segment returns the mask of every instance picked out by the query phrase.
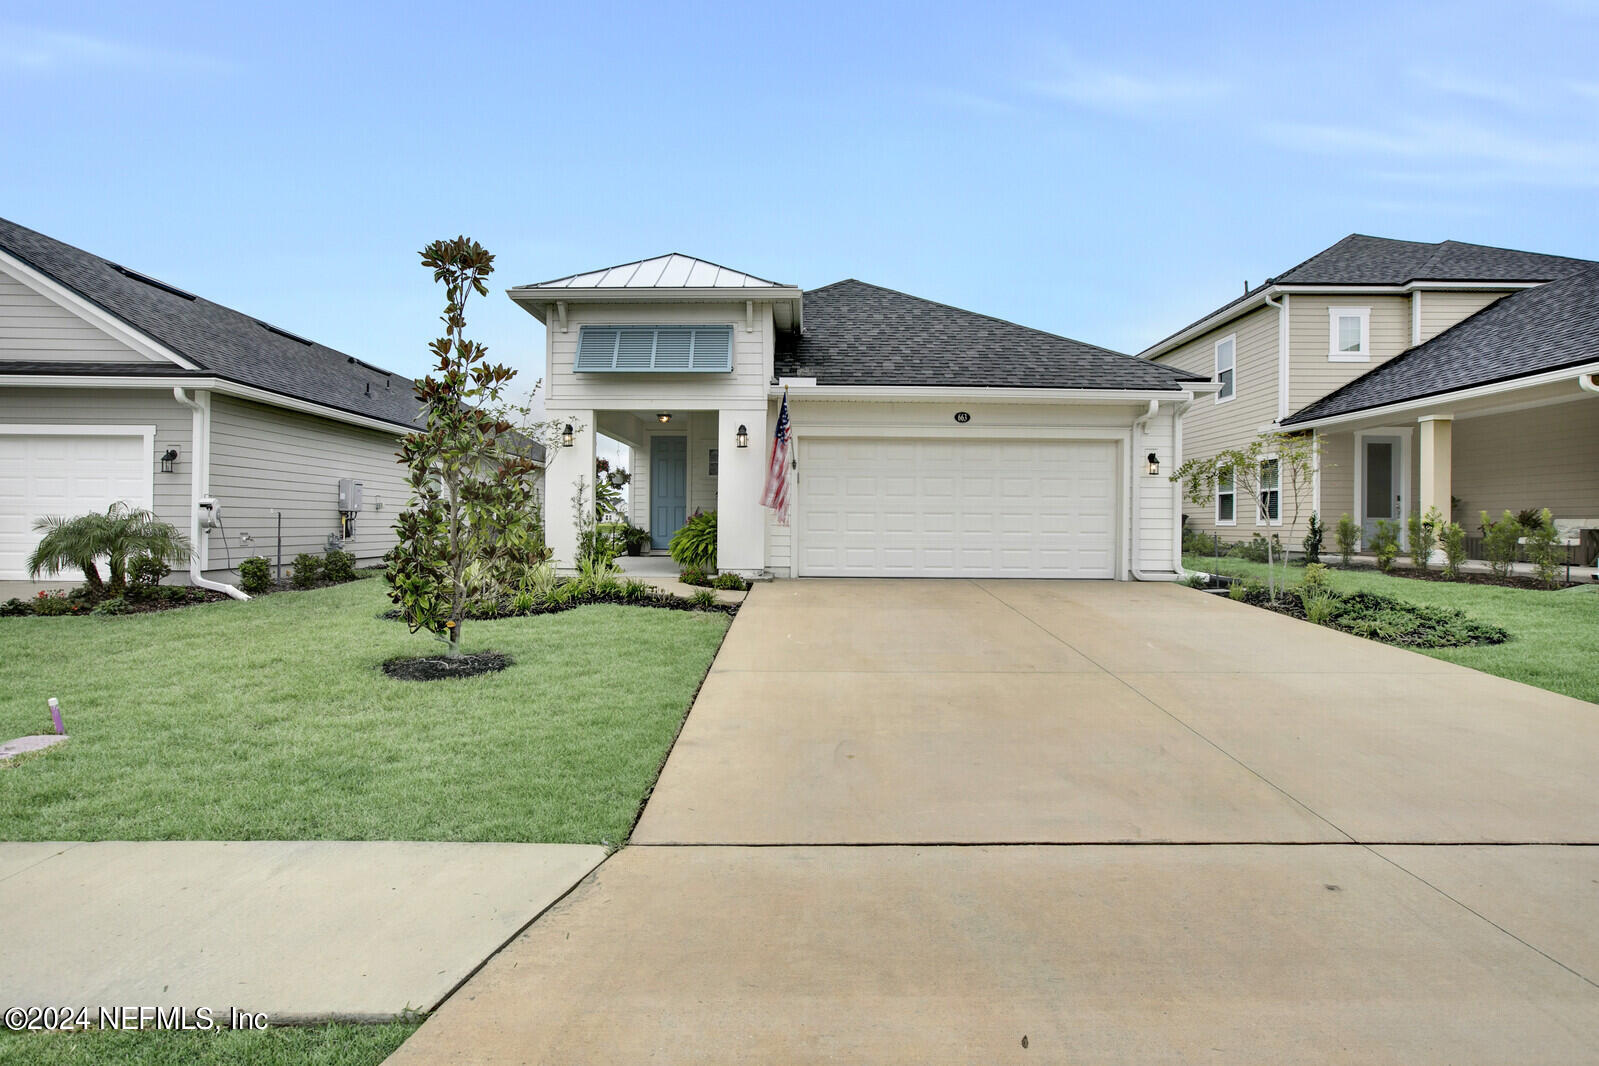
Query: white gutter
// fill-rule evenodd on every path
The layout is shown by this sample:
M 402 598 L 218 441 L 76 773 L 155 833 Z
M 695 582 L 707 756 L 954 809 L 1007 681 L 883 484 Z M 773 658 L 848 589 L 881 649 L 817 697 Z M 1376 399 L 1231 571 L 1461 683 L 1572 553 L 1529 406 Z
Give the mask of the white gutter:
M 1336 415 L 1283 425 L 1282 429 L 1289 432 L 1321 428 L 1385 417 L 1391 414 L 1436 407 L 1446 404 L 1516 391 L 1522 389 L 1574 380 L 1586 391 L 1592 391 L 1584 381 L 1591 381 L 1599 372 L 1599 362 L 1574 368 L 1569 368 L 1437 394 L 1392 404 L 1371 407 Z
M 1589 393 L 1599 394 L 1599 374 L 1591 373 L 1587 373 L 1578 376 L 1577 381 L 1580 388 Z
M 1212 383 L 1201 381 L 1182 381 L 1179 389 L 1096 389 L 958 387 L 938 386 L 812 386 L 791 384 L 786 387 L 790 399 L 862 401 L 900 400 L 909 402 L 1020 403 L 1072 403 L 1125 405 L 1181 399 L 1187 389 L 1203 390 Z M 785 386 L 769 386 L 769 398 L 779 398 L 785 393 Z
M 1159 580 L 1146 574 L 1137 567 L 1140 518 L 1141 484 L 1139 470 L 1141 447 L 1141 433 L 1144 427 L 1159 412 L 1160 400 L 1152 399 L 1146 412 L 1133 420 L 1131 427 L 1130 443 L 1131 455 L 1131 534 L 1129 538 L 1129 551 L 1128 570 L 1137 581 Z M 1180 564 L 1173 569 L 1180 570 Z
M 209 445 L 209 414 L 206 394 L 196 390 L 196 398 L 191 398 L 183 387 L 174 386 L 173 393 L 175 399 L 192 410 L 190 532 L 191 545 L 195 546 L 190 558 L 189 578 L 196 587 L 226 594 L 236 600 L 249 600 L 250 596 L 234 586 L 211 581 L 203 577 L 200 549 L 200 502 L 205 492 L 210 450 Z

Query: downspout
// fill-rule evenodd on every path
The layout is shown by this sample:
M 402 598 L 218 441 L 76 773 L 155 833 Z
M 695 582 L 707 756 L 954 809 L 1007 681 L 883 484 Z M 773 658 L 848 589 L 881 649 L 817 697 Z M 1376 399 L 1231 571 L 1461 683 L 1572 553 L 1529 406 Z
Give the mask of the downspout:
M 1586 373 L 1578 376 L 1577 381 L 1580 388 L 1587 392 L 1595 394 L 1599 394 L 1599 373 Z
M 1278 394 L 1278 423 L 1289 415 L 1289 381 L 1290 367 L 1286 294 L 1278 301 L 1269 296 L 1263 298 L 1264 305 L 1274 308 L 1278 311 L 1278 371 L 1279 375 Z
M 205 464 L 209 454 L 209 422 L 206 409 L 198 400 L 191 398 L 183 387 L 173 387 L 174 399 L 192 410 L 191 448 L 193 455 L 191 470 L 190 532 L 191 545 L 200 545 L 200 501 L 206 491 L 203 479 Z M 250 596 L 234 586 L 208 580 L 202 576 L 199 550 L 197 546 L 190 557 L 189 575 L 193 586 L 225 594 L 236 600 L 249 600 Z
M 1141 433 L 1144 427 L 1159 411 L 1160 400 L 1150 400 L 1148 411 L 1133 420 L 1131 428 L 1131 490 L 1132 494 L 1131 515 L 1131 533 L 1129 539 L 1129 571 L 1136 580 L 1144 581 L 1159 579 L 1147 576 L 1137 567 L 1139 545 L 1141 486 L 1139 471 L 1139 456 L 1141 452 Z
M 1174 568 L 1180 580 L 1186 580 L 1193 575 L 1183 567 L 1182 558 L 1183 527 L 1182 516 L 1182 482 L 1175 479 L 1172 483 L 1173 503 L 1173 512 L 1178 518 L 1174 535 L 1173 554 Z M 1196 401 L 1197 397 L 1191 396 L 1176 407 L 1173 412 L 1173 454 L 1172 461 L 1173 473 L 1180 469 L 1183 461 L 1182 420 L 1187 411 Z

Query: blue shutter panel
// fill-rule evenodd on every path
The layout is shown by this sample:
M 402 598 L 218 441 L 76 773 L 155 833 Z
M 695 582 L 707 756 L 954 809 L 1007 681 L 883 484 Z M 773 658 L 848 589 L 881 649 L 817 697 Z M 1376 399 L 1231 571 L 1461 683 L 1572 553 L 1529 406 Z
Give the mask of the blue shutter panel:
M 732 370 L 733 327 L 727 326 L 627 327 L 581 326 L 574 370 L 581 372 L 683 373 L 726 373 Z

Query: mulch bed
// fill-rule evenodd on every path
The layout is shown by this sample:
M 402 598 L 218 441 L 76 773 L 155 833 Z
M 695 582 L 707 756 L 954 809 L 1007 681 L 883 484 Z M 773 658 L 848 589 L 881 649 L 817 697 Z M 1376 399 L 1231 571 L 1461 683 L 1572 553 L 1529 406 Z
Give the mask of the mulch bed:
M 559 605 L 541 605 L 525 611 L 506 610 L 502 611 L 469 611 L 466 616 L 468 620 L 485 621 L 556 614 L 583 606 L 605 604 L 688 611 L 719 612 L 735 616 L 741 604 L 720 602 L 706 606 L 696 605 L 685 599 L 665 594 L 634 599 L 590 596 L 575 599 Z M 395 608 L 379 613 L 378 618 L 385 620 L 402 620 L 402 612 Z
M 1576 587 L 1580 582 L 1567 582 L 1564 578 L 1564 567 L 1561 568 L 1559 582 L 1552 588 L 1532 577 L 1522 576 L 1501 577 L 1494 574 L 1463 570 L 1455 579 L 1448 578 L 1441 570 L 1435 569 L 1422 570 L 1410 567 L 1393 567 L 1387 573 L 1391 576 L 1437 582 L 1494 586 L 1541 591 L 1557 591 L 1564 588 Z M 1348 572 L 1380 572 L 1373 569 L 1350 567 Z
M 463 655 L 458 657 L 436 656 L 390 659 L 382 664 L 383 672 L 394 679 L 413 681 L 428 681 L 455 678 L 464 678 L 502 671 L 515 661 L 507 655 L 490 651 Z

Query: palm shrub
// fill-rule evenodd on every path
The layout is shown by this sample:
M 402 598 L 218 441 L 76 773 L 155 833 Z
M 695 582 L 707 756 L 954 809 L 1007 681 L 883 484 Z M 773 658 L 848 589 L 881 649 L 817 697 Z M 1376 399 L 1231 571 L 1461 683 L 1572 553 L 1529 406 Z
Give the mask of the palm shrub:
M 1491 521 L 1486 511 L 1482 511 L 1480 515 L 1483 534 L 1483 552 L 1492 572 L 1497 576 L 1508 577 L 1512 573 L 1518 550 L 1518 543 L 1525 530 L 1519 518 L 1507 509 L 1498 522 Z
M 1360 534 L 1360 527 L 1347 512 L 1340 517 L 1335 534 L 1342 565 L 1346 568 L 1350 566 L 1352 557 L 1359 542 Z
M 1320 556 L 1323 544 L 1324 528 L 1319 518 L 1319 513 L 1313 510 L 1307 527 L 1307 532 L 1303 541 L 1306 564 L 1320 564 Z
M 135 559 L 145 555 L 163 564 L 177 565 L 187 563 L 193 552 L 189 541 L 172 524 L 160 521 L 152 512 L 117 501 L 101 513 L 92 513 L 71 518 L 44 516 L 34 521 L 33 530 L 44 534 L 26 562 L 33 579 L 75 568 L 81 570 L 90 593 L 96 597 L 106 591 L 119 595 L 126 587 L 128 565 Z M 108 577 L 102 580 L 98 565 L 101 558 L 106 562 Z
M 1379 570 L 1387 573 L 1398 554 L 1400 545 L 1399 526 L 1397 522 L 1380 519 L 1376 521 L 1376 529 L 1370 547 L 1375 556 Z
M 1536 522 L 1530 525 L 1525 525 L 1527 557 L 1535 568 L 1540 583 L 1550 588 L 1558 587 L 1560 580 L 1560 568 L 1565 556 L 1565 551 L 1553 522 L 1551 512 L 1546 508 L 1541 511 Z
M 1440 538 L 1445 557 L 1443 572 L 1450 580 L 1458 580 L 1461 566 L 1466 559 L 1467 554 L 1465 529 L 1459 524 L 1451 521 L 1444 525 Z
M 716 562 L 717 532 L 716 511 L 697 512 L 672 536 L 669 546 L 670 557 L 683 568 L 697 568 L 702 571 L 714 569 Z

